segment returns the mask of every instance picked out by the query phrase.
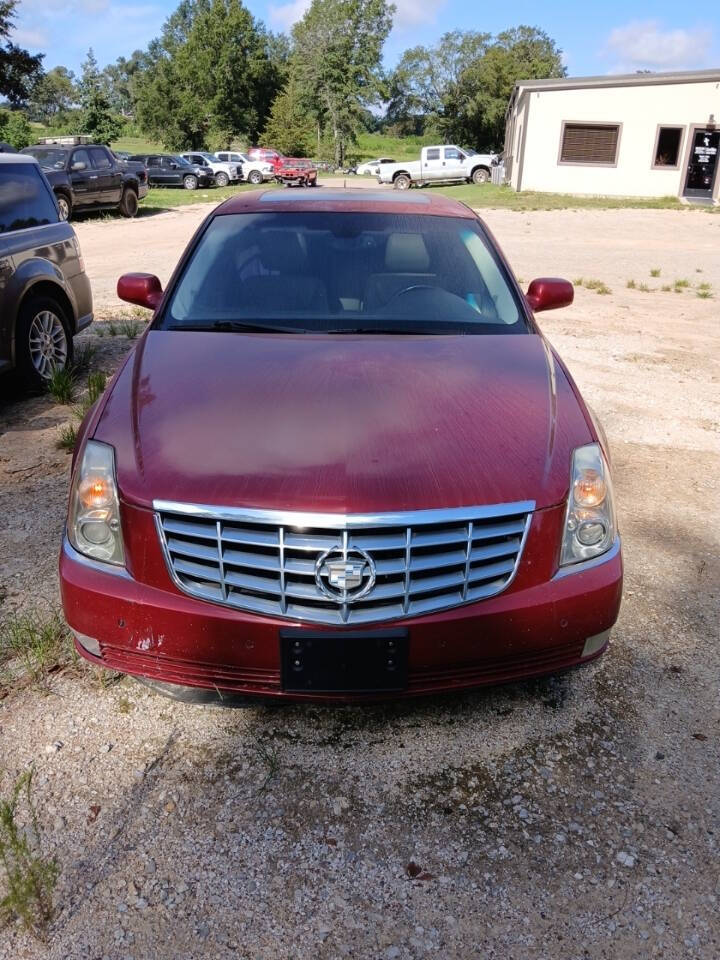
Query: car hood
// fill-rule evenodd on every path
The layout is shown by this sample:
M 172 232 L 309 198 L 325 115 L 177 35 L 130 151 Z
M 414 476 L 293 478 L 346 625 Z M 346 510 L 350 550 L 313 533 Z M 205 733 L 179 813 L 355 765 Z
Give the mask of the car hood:
M 95 428 L 94 437 L 115 446 L 120 495 L 126 500 L 149 507 L 154 499 L 233 506 L 336 512 L 371 512 L 477 505 L 532 500 L 541 508 L 561 502 L 567 495 L 572 448 L 593 440 L 585 415 L 560 365 L 541 335 L 459 336 L 292 335 L 149 331 L 119 374 Z

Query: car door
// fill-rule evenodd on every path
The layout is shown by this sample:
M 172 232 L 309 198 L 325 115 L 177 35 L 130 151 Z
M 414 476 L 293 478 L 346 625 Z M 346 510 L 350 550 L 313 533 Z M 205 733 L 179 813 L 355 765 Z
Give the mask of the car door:
M 422 179 L 430 181 L 440 179 L 444 168 L 441 147 L 431 147 L 426 149 L 424 162 L 421 175 Z
M 104 205 L 114 205 L 119 203 L 122 190 L 122 175 L 118 166 L 112 162 L 106 150 L 101 147 L 91 147 L 88 151 L 93 168 L 98 178 L 97 182 L 99 193 L 99 202 Z
M 99 177 L 93 166 L 87 149 L 83 148 L 74 150 L 70 157 L 68 169 L 68 173 L 72 186 L 74 207 L 90 207 L 99 205 L 100 199 Z
M 163 175 L 163 182 L 169 186 L 174 186 L 182 184 L 183 176 L 187 173 L 193 170 L 188 165 L 181 165 L 174 157 L 164 156 L 161 159 Z
M 163 186 L 163 173 L 161 165 L 161 157 L 154 155 L 148 155 L 145 161 L 148 172 L 148 179 L 150 185 L 157 186 Z
M 464 155 L 457 147 L 451 146 L 443 148 L 443 170 L 441 176 L 448 179 L 465 179 L 466 175 L 464 168 Z

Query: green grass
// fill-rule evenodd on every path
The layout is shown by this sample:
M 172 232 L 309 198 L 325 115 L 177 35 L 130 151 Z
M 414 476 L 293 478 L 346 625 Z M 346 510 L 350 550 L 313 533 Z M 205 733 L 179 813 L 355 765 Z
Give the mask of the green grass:
M 579 287 L 584 287 L 589 290 L 593 290 L 600 295 L 608 295 L 612 293 L 612 290 L 602 280 L 581 277 L 573 280 L 573 285 Z M 631 285 L 629 281 L 628 286 Z
M 250 184 L 243 183 L 222 188 L 214 187 L 205 189 L 187 190 L 180 188 L 170 188 L 154 187 L 150 188 L 146 197 L 140 203 L 140 216 L 161 211 L 165 209 L 200 203 L 212 203 L 217 204 L 241 192 L 259 189 Z M 272 189 L 277 186 L 273 183 L 266 183 L 263 188 Z
M 78 428 L 73 424 L 67 424 L 60 429 L 56 442 L 56 448 L 59 450 L 64 450 L 68 453 L 72 453 L 76 445 L 78 437 Z
M 659 268 L 652 268 L 650 271 L 650 276 L 655 278 L 660 277 L 661 273 L 661 269 Z
M 53 915 L 53 894 L 59 870 L 56 859 L 43 856 L 41 849 L 42 834 L 39 820 L 32 796 L 32 770 L 23 772 L 12 785 L 8 797 L 0 796 L 0 920 L 7 923 L 19 921 L 40 938 L 45 939 L 47 926 Z
M 63 368 L 58 367 L 53 370 L 47 382 L 47 387 L 48 391 L 52 397 L 57 403 L 66 405 L 72 403 L 74 399 L 76 386 L 75 375 L 72 366 L 61 367 Z
M 58 613 L 47 616 L 33 611 L 32 613 L 10 615 L 0 623 L 0 692 L 25 679 L 41 685 L 53 668 L 72 659 L 73 647 L 70 632 Z
M 626 287 L 629 289 L 636 289 L 637 285 L 634 279 L 632 279 L 627 281 Z

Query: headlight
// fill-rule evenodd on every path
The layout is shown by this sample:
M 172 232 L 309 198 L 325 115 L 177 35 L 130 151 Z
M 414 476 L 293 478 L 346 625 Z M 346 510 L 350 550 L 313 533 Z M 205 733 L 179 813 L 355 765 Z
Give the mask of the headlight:
M 124 554 L 116 480 L 113 447 L 93 440 L 87 442 L 81 462 L 77 465 L 71 487 L 67 531 L 70 542 L 78 552 L 98 560 L 119 565 L 124 564 Z
M 570 484 L 561 554 L 561 565 L 571 564 L 598 556 L 607 551 L 615 541 L 616 525 L 609 469 L 599 444 L 591 444 L 574 449 L 572 462 Z

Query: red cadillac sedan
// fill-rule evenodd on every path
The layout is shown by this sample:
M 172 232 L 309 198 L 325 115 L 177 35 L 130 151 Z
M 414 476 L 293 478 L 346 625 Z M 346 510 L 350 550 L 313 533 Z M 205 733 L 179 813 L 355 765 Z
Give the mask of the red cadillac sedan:
M 561 279 L 534 280 L 524 295 L 488 230 L 470 208 L 429 192 L 325 191 L 244 193 L 215 208 L 192 239 L 165 291 L 151 274 L 127 274 L 117 283 L 120 298 L 155 310 L 151 325 L 83 425 L 76 451 L 60 570 L 65 614 L 81 654 L 99 665 L 133 674 L 182 699 L 229 702 L 248 696 L 340 700 L 428 694 L 531 676 L 590 661 L 604 651 L 621 602 L 622 564 L 605 437 L 565 367 L 536 324 L 534 313 L 572 303 L 573 287 Z

